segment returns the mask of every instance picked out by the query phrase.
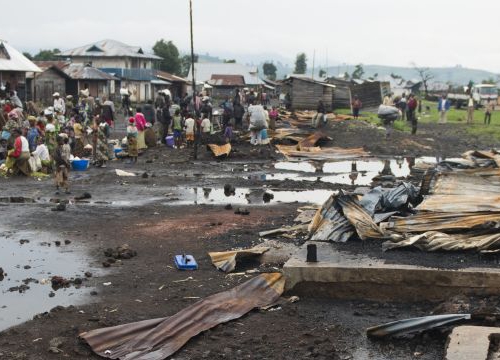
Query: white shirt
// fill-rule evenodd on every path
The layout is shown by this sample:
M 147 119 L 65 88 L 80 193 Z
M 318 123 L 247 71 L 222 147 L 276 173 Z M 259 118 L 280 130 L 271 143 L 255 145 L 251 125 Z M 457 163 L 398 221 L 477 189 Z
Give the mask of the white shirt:
M 186 133 L 194 133 L 194 129 L 195 121 L 193 118 L 189 118 L 185 120 L 185 123 Z
M 45 130 L 48 132 L 55 132 L 56 129 L 54 124 L 47 124 Z
M 59 112 L 64 114 L 65 112 L 65 101 L 61 98 L 57 98 L 59 99 L 54 99 L 54 101 L 53 106 L 55 111 Z
M 45 144 L 40 144 L 42 145 L 38 145 L 36 149 L 33 153 L 33 155 L 38 155 L 41 161 L 45 161 L 50 160 L 50 158 L 48 150 Z
M 209 119 L 208 118 L 204 118 L 201 123 L 201 127 L 203 132 L 210 132 L 211 130 L 211 123 Z
M 20 136 L 22 146 L 22 150 L 20 151 L 25 152 L 29 152 L 29 145 L 28 141 L 25 136 Z
M 446 101 L 448 100 L 444 99 L 441 99 L 441 111 L 446 111 Z
M 469 98 L 468 103 L 468 107 L 474 107 L 474 102 L 473 98 Z

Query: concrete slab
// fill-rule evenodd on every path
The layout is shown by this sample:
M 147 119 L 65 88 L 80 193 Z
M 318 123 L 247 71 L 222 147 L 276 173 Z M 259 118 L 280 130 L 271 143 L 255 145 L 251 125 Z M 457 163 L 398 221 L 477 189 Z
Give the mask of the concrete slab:
M 318 249 L 318 263 L 306 263 L 306 247 L 310 242 L 303 245 L 299 252 L 285 263 L 283 270 L 287 278 L 286 289 L 302 295 L 319 296 L 348 299 L 365 299 L 381 301 L 434 300 L 444 300 L 452 296 L 460 294 L 489 295 L 500 295 L 500 269 L 488 268 L 466 268 L 458 270 L 443 269 L 387 263 L 383 260 L 370 258 L 362 255 L 354 255 L 336 250 L 329 243 L 315 242 Z
M 454 328 L 450 336 L 449 334 L 445 360 L 486 360 L 493 357 L 489 357 L 490 341 L 495 337 L 500 336 L 500 328 L 491 327 L 469 326 L 460 326 Z

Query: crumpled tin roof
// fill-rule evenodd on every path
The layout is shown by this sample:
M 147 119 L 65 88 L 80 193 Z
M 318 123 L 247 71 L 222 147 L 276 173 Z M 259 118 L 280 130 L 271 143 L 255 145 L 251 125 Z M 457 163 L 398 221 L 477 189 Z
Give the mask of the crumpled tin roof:
M 111 75 L 96 68 L 79 64 L 71 64 L 62 70 L 71 78 L 77 80 L 118 80 L 117 78 Z
M 58 56 L 65 57 L 128 57 L 146 59 L 150 59 L 161 60 L 161 57 L 151 54 L 144 53 L 141 47 L 135 46 L 131 46 L 115 40 L 107 39 L 97 42 L 61 52 Z
M 20 52 L 8 44 L 7 42 L 0 40 L 0 71 L 7 71 L 30 72 L 41 72 L 40 68 L 27 58 Z

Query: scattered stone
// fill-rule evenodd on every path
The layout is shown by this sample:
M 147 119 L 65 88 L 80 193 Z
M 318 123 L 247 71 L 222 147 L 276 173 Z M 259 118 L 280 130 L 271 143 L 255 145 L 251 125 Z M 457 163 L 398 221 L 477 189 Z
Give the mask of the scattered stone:
M 149 176 L 150 175 L 146 172 L 145 171 L 142 175 L 143 180 L 144 179 L 147 179 Z
M 149 164 L 154 162 L 152 161 L 154 160 L 149 159 L 148 160 L 147 159 L 145 163 Z
M 60 246 L 61 244 L 61 242 L 59 241 L 54 241 L 54 242 L 56 246 Z
M 31 288 L 27 285 L 24 284 L 19 286 L 9 288 L 8 291 L 10 292 L 14 292 L 19 291 L 17 292 L 22 293 Z
M 97 291 L 91 291 L 90 294 L 92 296 L 97 296 L 98 295 Z
M 38 284 L 40 282 L 36 279 L 32 278 L 28 278 L 21 281 L 26 285 L 30 284 L 31 283 L 32 283 Z
M 232 210 L 233 208 L 231 204 L 227 204 L 225 207 L 226 210 Z
M 51 279 L 52 288 L 55 290 L 65 287 L 69 287 L 71 283 L 70 282 L 70 281 L 62 277 L 58 276 L 53 276 Z
M 18 242 L 22 245 L 26 243 L 29 243 L 30 241 L 26 239 L 22 239 Z
M 274 200 L 274 195 L 270 193 L 266 192 L 263 195 L 263 200 L 265 203 L 269 203 L 273 198 Z
M 104 255 L 108 257 L 109 258 L 116 259 L 129 259 L 133 257 L 137 256 L 137 252 L 129 247 L 129 245 L 125 244 L 123 245 L 118 247 L 114 249 L 113 248 L 109 248 L 104 251 Z M 108 260 L 109 263 L 109 259 Z
M 89 278 L 92 277 L 93 274 L 90 272 L 88 271 L 84 273 L 85 277 Z
M 75 278 L 73 282 L 75 285 L 81 285 L 83 282 L 82 278 Z
M 54 211 L 65 211 L 66 209 L 66 204 L 60 203 L 58 204 L 56 204 L 58 205 L 50 210 Z
M 237 208 L 237 210 L 233 213 L 237 214 L 242 215 L 249 215 L 250 213 L 250 211 L 246 208 L 239 207 L 241 208 Z
M 3 268 L 0 267 L 0 281 L 2 281 L 6 275 L 6 272 L 5 274 Z
M 27 270 L 31 269 L 31 266 L 30 265 L 26 265 L 25 264 L 24 269 Z
M 234 186 L 230 184 L 225 184 L 224 187 L 224 192 L 225 196 L 228 196 L 235 195 L 235 191 L 236 191 Z
M 66 245 L 72 244 L 71 243 L 71 241 L 67 239 L 64 241 L 65 246 Z
M 108 262 L 104 262 L 102 263 L 103 267 L 107 268 L 111 266 L 112 265 Z
M 91 199 L 91 197 L 92 197 L 90 193 L 86 192 L 81 195 L 74 198 L 77 201 L 89 199 Z

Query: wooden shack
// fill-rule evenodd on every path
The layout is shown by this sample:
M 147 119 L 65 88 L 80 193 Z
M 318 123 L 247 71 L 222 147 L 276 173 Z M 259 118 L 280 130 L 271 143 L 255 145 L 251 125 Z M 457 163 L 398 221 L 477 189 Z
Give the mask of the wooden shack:
M 366 81 L 360 84 L 356 84 L 351 85 L 351 91 L 352 97 L 357 96 L 361 101 L 363 105 L 363 110 L 368 111 L 376 111 L 383 101 L 383 98 L 391 93 L 391 88 L 389 82 L 372 81 Z
M 351 82 L 346 80 L 340 79 L 332 77 L 325 80 L 330 84 L 335 85 L 334 92 L 334 98 L 333 109 L 350 108 L 352 100 L 351 93 Z
M 327 111 L 332 111 L 334 102 L 334 93 L 335 85 L 329 84 L 325 82 L 315 80 L 303 76 L 293 75 L 284 80 L 282 91 L 290 95 L 290 110 L 316 110 L 319 100 L 323 100 L 323 102 Z
M 64 62 L 60 62 L 53 61 L 49 62 L 35 62 L 42 69 L 41 73 L 35 75 L 34 86 L 34 99 L 36 102 L 40 102 L 44 104 L 52 104 L 53 100 L 53 94 L 58 91 L 63 97 L 66 93 L 66 82 L 71 79 L 63 70 L 68 64 Z

